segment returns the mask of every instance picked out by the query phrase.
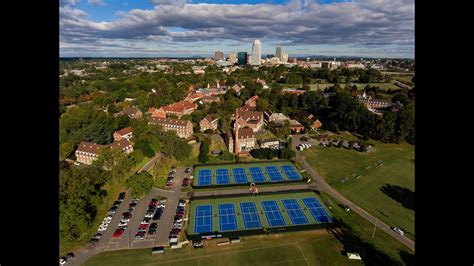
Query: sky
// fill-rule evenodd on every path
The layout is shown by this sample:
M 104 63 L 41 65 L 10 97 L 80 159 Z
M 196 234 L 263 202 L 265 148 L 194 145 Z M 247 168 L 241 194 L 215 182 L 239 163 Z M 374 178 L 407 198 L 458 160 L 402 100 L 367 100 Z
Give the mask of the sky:
M 60 57 L 172 57 L 213 56 L 215 51 L 223 51 L 225 56 L 230 52 L 246 51 L 251 54 L 253 40 L 258 39 L 262 42 L 262 54 L 275 54 L 275 50 L 278 45 L 291 57 L 318 55 L 331 56 L 353 56 L 369 58 L 414 58 L 414 0 L 60 0 Z

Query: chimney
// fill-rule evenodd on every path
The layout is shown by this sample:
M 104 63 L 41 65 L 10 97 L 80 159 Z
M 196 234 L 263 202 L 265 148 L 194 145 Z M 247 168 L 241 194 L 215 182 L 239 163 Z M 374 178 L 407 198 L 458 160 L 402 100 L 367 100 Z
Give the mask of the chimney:
M 238 132 L 239 128 L 238 119 L 239 119 L 238 114 L 238 109 L 236 109 L 235 116 L 235 121 L 234 130 L 235 134 L 234 143 L 234 153 L 237 154 L 238 154 L 240 150 L 238 144 Z

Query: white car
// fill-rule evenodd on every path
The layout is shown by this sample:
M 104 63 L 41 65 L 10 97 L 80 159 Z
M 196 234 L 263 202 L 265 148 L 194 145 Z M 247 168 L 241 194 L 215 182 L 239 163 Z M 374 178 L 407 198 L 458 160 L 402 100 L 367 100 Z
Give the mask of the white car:
M 107 230 L 107 227 L 100 226 L 98 229 L 99 233 L 100 232 Z
M 184 220 L 181 218 L 180 218 L 176 220 L 175 219 L 175 223 L 180 223 Z
M 156 206 L 159 208 L 165 208 L 166 205 L 162 203 Z
M 179 203 L 178 206 L 183 207 L 187 206 L 186 205 L 186 203 Z
M 122 218 L 121 222 L 123 223 L 127 223 L 131 220 L 128 218 Z
M 151 222 L 148 220 L 144 220 L 143 221 L 142 220 L 140 224 L 142 225 L 144 224 L 148 224 Z
M 128 222 L 120 222 L 118 226 L 120 227 L 123 226 L 127 226 L 128 224 Z
M 61 257 L 59 260 L 60 265 L 63 265 L 67 263 L 65 259 Z
M 393 230 L 399 234 L 403 236 L 404 235 L 404 231 L 398 228 L 394 227 L 391 229 Z
M 164 204 L 168 201 L 166 199 L 162 199 L 159 201 L 161 204 Z

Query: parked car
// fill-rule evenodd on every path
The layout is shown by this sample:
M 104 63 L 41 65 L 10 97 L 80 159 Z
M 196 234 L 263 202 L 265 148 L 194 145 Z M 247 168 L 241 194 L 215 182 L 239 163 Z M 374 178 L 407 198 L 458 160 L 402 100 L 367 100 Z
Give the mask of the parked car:
M 162 212 L 157 212 L 153 215 L 152 219 L 155 220 L 159 220 L 161 218 L 162 214 Z
M 135 239 L 139 240 L 143 240 L 145 237 L 145 232 L 139 232 L 135 235 Z
M 125 212 L 122 214 L 123 218 L 130 219 L 132 216 L 131 212 L 127 212 L 129 211 Z
M 140 224 L 149 224 L 151 219 L 149 218 L 144 218 L 146 219 L 142 220 Z
M 98 229 L 99 232 L 106 231 L 107 229 L 107 227 L 105 226 L 100 226 Z
M 404 231 L 402 229 L 394 227 L 392 227 L 392 230 L 403 236 L 404 235 Z
M 168 201 L 164 198 L 162 199 L 160 199 L 159 202 L 163 204 L 164 204 Z
M 120 200 L 124 200 L 124 199 L 126 195 L 126 193 L 124 192 L 120 192 L 122 193 L 119 193 L 118 199 Z
M 125 230 L 120 228 L 118 229 L 113 233 L 113 237 L 115 238 L 120 237 L 123 233 L 124 231 Z
M 92 237 L 95 239 L 99 239 L 103 236 L 102 235 L 101 233 L 97 233 Z
M 155 254 L 161 254 L 165 253 L 165 249 L 162 247 L 153 247 L 152 250 L 152 255 Z
M 66 261 L 69 261 L 74 260 L 75 256 L 74 253 L 70 252 L 68 253 L 67 253 L 65 257 L 66 257 Z
M 184 220 L 181 218 L 177 218 L 179 219 L 175 219 L 174 222 L 181 222 Z
M 185 173 L 187 173 L 191 172 L 191 168 L 190 167 L 186 167 L 185 169 Z
M 203 246 L 203 242 L 200 240 L 195 240 L 197 241 L 193 241 L 193 247 L 196 248 L 202 248 Z
M 128 226 L 128 222 L 120 222 L 118 226 L 120 227 L 127 226 Z
M 66 258 L 64 257 L 60 257 L 59 261 L 60 265 L 63 265 L 67 263 Z
M 186 205 L 186 203 L 185 202 L 181 202 L 177 205 L 180 207 L 185 207 Z

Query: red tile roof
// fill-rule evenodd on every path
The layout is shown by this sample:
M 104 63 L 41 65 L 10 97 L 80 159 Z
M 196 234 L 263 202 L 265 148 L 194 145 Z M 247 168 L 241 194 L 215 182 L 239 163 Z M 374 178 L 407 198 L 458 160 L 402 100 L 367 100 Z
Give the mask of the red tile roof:
M 121 136 L 123 136 L 132 132 L 132 128 L 131 127 L 127 127 L 116 131 L 116 133 L 120 135 Z
M 94 154 L 98 154 L 99 153 L 99 149 L 104 146 L 95 143 L 83 141 L 81 141 L 77 149 L 77 151 L 86 152 Z
M 190 121 L 188 120 L 175 119 L 169 118 L 165 118 L 151 117 L 150 119 L 150 123 L 152 123 L 160 125 L 173 125 L 180 126 L 184 127 L 187 126 Z
M 166 111 L 164 112 L 171 112 L 182 113 L 190 109 L 194 109 L 197 108 L 197 104 L 193 103 L 190 103 L 186 101 L 182 101 L 166 106 L 165 106 L 162 108 Z
M 132 144 L 131 142 L 124 138 L 123 138 L 118 141 L 114 141 L 113 143 L 108 146 L 111 148 L 121 148 L 119 149 L 123 150 L 127 147 L 132 146 Z

